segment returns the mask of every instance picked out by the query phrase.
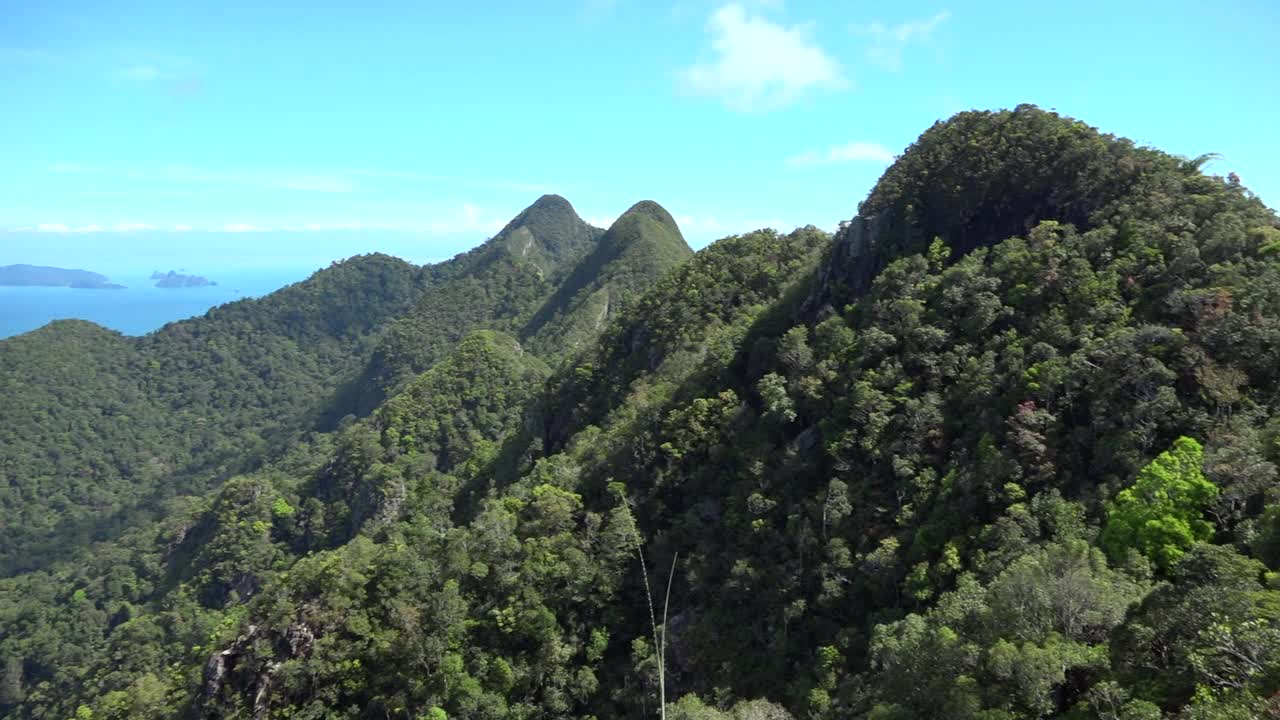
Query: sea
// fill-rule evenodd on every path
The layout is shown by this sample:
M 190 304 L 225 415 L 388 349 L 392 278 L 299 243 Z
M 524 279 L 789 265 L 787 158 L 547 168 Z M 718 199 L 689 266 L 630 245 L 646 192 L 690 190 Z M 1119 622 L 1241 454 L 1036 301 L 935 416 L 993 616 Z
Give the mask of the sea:
M 308 277 L 315 269 L 248 268 L 216 273 L 193 272 L 207 277 L 218 285 L 198 288 L 156 288 L 148 273 L 135 275 L 109 272 L 110 282 L 127 286 L 120 290 L 0 286 L 0 339 L 32 331 L 56 319 L 78 319 L 90 321 L 130 336 L 145 335 L 171 322 L 204 314 L 211 308 L 237 300 L 262 296 Z

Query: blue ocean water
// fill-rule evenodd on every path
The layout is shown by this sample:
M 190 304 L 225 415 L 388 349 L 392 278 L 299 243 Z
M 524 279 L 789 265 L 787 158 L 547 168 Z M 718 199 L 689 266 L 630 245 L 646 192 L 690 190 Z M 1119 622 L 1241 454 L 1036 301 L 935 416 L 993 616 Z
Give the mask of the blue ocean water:
M 78 319 L 87 320 L 129 335 L 143 335 L 174 321 L 204 314 L 210 308 L 240 299 L 261 296 L 308 277 L 312 271 L 300 269 L 240 269 L 222 273 L 201 273 L 218 284 L 210 287 L 161 289 L 154 287 L 154 281 L 149 279 L 150 271 L 135 276 L 123 274 L 108 273 L 112 282 L 127 286 L 122 290 L 107 290 L 40 287 L 0 287 L 0 339 L 36 329 L 56 319 Z

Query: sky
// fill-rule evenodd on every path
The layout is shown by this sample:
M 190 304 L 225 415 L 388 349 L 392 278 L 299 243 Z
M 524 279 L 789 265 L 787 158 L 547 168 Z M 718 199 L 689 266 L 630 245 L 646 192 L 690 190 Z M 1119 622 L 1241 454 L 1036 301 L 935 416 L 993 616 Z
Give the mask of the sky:
M 934 122 L 963 110 L 1007 108 L 1031 102 L 1176 154 L 1221 153 L 1209 172 L 1234 172 L 1272 208 L 1280 204 L 1280 144 L 1273 135 L 1280 109 L 1280 3 L 1270 0 L 1051 3 L 941 0 L 885 2 L 587 0 L 453 3 L 410 0 L 383 2 L 0 1 L 0 263 L 33 262 L 98 269 L 162 257 L 220 264 L 314 263 L 375 249 L 422 262 L 446 258 L 484 240 L 543 193 L 561 193 L 588 221 L 604 227 L 637 200 L 654 199 L 670 210 L 695 248 L 731 233 L 814 224 L 827 229 L 848 218 L 892 159 Z

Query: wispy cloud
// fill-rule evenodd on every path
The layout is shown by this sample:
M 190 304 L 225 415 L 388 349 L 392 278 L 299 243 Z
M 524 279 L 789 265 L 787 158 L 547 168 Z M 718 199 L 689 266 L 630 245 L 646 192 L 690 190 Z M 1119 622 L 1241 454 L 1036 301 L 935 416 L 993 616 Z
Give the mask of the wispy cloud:
M 126 79 L 144 81 L 151 81 L 176 79 L 179 77 L 176 73 L 167 72 L 154 65 L 148 64 L 139 64 L 119 69 L 115 73 L 115 77 Z
M 223 231 L 238 232 L 269 231 L 300 232 L 373 231 L 405 232 L 438 235 L 473 233 L 495 233 L 505 226 L 509 218 L 469 203 L 464 203 L 455 208 L 437 208 L 424 211 L 421 218 L 400 219 L 386 218 L 362 218 L 340 219 L 271 225 L 234 223 L 223 226 Z
M 44 50 L 18 47 L 0 47 L 0 63 L 29 64 L 34 64 L 54 62 L 58 58 L 54 54 Z
M 854 33 L 869 38 L 871 42 L 866 51 L 867 58 L 875 64 L 895 72 L 901 69 L 903 53 L 910 44 L 926 44 L 930 42 L 936 29 L 951 16 L 949 11 L 942 11 L 927 19 L 907 21 L 896 25 L 889 25 L 880 21 L 863 24 L 855 24 L 850 28 Z
M 388 169 L 357 169 L 313 171 L 283 170 L 210 169 L 180 165 L 145 168 L 112 167 L 79 163 L 59 162 L 49 166 L 50 171 L 58 174 L 92 176 L 165 184 L 212 184 L 240 186 L 253 189 L 267 189 L 322 193 L 352 193 L 362 189 L 362 183 L 375 180 L 388 180 L 415 183 L 447 184 L 456 187 L 498 190 L 524 194 L 538 194 L 552 191 L 552 184 L 512 180 L 473 178 Z
M 48 168 L 53 172 L 60 174 L 95 176 L 148 182 L 171 183 L 223 184 L 262 189 L 273 189 L 328 193 L 344 193 L 356 190 L 356 185 L 348 179 L 334 175 L 291 172 L 265 171 L 222 171 L 180 166 L 171 166 L 159 168 L 116 168 L 76 163 L 55 163 Z
M 894 155 L 888 148 L 875 142 L 855 141 L 840 145 L 834 145 L 824 151 L 810 150 L 788 158 L 785 161 L 788 166 L 797 167 L 864 162 L 888 165 L 893 161 Z
M 73 226 L 66 223 L 41 223 L 36 225 L 34 229 L 39 232 L 68 233 L 92 233 L 112 231 L 117 232 L 133 232 L 159 229 L 155 225 L 147 223 L 129 222 L 118 222 L 109 225 L 97 224 L 79 225 Z M 31 228 L 19 227 L 14 230 L 30 230 Z
M 145 86 L 178 96 L 189 96 L 199 92 L 203 87 L 202 71 L 199 65 L 186 57 L 150 50 L 131 49 L 119 52 L 113 63 L 116 67 L 108 73 L 109 77 L 117 81 Z
M 715 61 L 696 64 L 680 72 L 679 79 L 684 90 L 696 95 L 716 98 L 732 109 L 742 111 L 770 109 L 795 101 L 811 90 L 842 88 L 848 86 L 837 61 L 811 39 L 813 24 L 787 27 L 759 16 L 750 15 L 740 4 L 727 4 L 716 11 L 708 21 Z
M 390 169 L 375 169 L 362 168 L 345 171 L 339 173 L 359 177 L 401 180 L 428 183 L 447 183 L 455 186 L 501 190 L 522 193 L 547 193 L 554 187 L 548 183 L 511 180 L 461 177 L 452 175 L 436 174 Z
M 680 214 L 673 217 L 687 241 L 695 248 L 700 248 L 716 240 L 732 235 L 740 235 L 767 228 L 788 232 L 798 226 L 777 217 L 753 216 L 728 209 L 722 209 L 718 212 Z
M 583 0 L 579 13 L 579 19 L 590 22 L 601 20 L 612 13 L 620 3 L 620 0 Z
M 162 232 L 219 232 L 232 233 L 329 232 L 373 231 L 382 232 L 401 232 L 429 235 L 494 234 L 504 226 L 516 211 L 486 208 L 475 204 L 465 202 L 455 206 L 419 207 L 415 210 L 388 215 L 347 218 L 340 217 L 313 221 L 279 222 L 243 217 L 230 221 L 198 223 L 181 223 L 115 222 L 74 225 L 67 223 L 40 223 L 35 225 L 0 227 L 1 232 L 89 233 Z
M 693 232 L 717 232 L 724 229 L 725 225 L 712 216 L 698 217 L 686 214 L 674 217 L 677 224 L 684 233 Z

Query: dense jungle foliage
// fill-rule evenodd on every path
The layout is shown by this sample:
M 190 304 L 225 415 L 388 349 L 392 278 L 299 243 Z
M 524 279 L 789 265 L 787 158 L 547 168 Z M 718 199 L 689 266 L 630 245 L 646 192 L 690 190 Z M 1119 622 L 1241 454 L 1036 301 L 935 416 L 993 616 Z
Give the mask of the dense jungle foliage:
M 415 269 L 375 255 L 334 267 L 299 286 L 134 340 L 82 323 L 61 323 L 0 343 L 6 406 L 2 413 L 5 575 L 0 582 L 0 716 L 18 718 L 608 718 L 665 716 L 690 720 L 901 719 L 1239 720 L 1280 716 L 1280 221 L 1235 178 L 1205 175 L 1202 163 L 1149 149 L 1029 105 L 1009 111 L 963 113 L 926 130 L 833 237 L 813 228 L 728 237 L 691 256 L 669 214 L 643 201 L 603 233 L 581 222 L 562 198 L 543 198 L 487 244 L 444 265 Z M 30 548 L 57 542 L 60 556 L 37 564 Z

